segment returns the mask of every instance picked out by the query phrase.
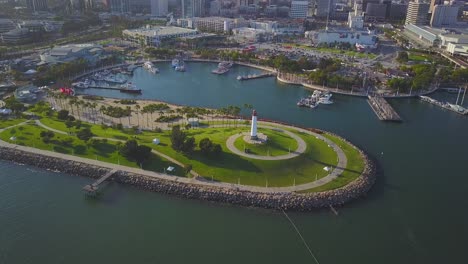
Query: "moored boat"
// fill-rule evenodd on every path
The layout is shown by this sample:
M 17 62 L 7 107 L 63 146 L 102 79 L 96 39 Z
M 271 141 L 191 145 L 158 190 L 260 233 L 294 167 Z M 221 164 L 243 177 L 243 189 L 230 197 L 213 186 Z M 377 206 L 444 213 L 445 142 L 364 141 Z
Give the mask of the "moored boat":
M 126 84 L 121 86 L 120 92 L 125 93 L 141 94 L 142 92 L 142 90 L 137 88 L 135 85 L 130 82 Z

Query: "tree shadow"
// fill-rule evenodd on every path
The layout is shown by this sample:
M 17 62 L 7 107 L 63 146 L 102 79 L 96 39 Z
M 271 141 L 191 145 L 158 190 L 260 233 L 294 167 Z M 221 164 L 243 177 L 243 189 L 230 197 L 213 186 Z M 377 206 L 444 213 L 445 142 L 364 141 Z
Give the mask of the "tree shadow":
M 59 153 L 68 154 L 69 154 L 70 151 L 67 149 L 61 146 L 59 146 L 55 145 L 53 148 L 54 151 Z
M 82 145 L 77 145 L 73 147 L 74 151 L 75 154 L 82 155 L 86 154 L 87 150 L 86 146 Z
M 240 171 L 240 170 L 259 173 L 262 172 L 259 168 L 250 161 L 243 158 L 237 155 L 232 153 L 224 152 L 222 154 L 214 156 L 207 156 L 203 154 L 198 150 L 194 152 L 189 156 L 190 159 L 194 159 L 208 166 L 212 167 L 221 168 L 229 170 Z
M 110 154 L 116 151 L 116 149 L 115 145 L 108 143 L 103 142 L 99 142 L 94 145 L 93 146 L 95 154 L 96 154 L 99 156 L 106 157 L 106 158 L 110 156 Z

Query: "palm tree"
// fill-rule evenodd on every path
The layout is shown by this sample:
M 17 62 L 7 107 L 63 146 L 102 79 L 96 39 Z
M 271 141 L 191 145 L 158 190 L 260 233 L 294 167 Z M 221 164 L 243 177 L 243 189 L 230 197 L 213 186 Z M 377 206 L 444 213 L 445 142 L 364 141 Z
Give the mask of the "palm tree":
M 97 104 L 98 103 L 94 102 L 91 104 L 91 108 L 93 113 L 94 118 L 93 116 L 93 123 L 96 124 L 96 118 L 97 120 L 96 113 Z
M 104 124 L 104 112 L 106 111 L 106 107 L 103 105 L 101 105 L 100 109 L 99 107 L 99 111 L 101 114 L 101 123 Z
M 136 111 L 135 111 L 137 115 L 137 123 L 139 128 L 140 128 L 139 121 L 139 111 L 141 107 L 139 107 L 141 106 L 137 104 L 136 106 L 135 104 Z
M 126 107 L 128 119 L 128 126 L 131 127 L 131 119 L 132 111 L 130 106 L 128 106 Z

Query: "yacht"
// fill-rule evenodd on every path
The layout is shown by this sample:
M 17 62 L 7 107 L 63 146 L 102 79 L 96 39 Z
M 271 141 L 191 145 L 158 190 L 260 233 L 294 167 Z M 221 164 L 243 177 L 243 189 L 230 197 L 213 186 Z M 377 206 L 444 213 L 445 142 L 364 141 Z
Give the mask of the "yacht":
M 333 104 L 333 101 L 326 97 L 321 97 L 318 101 L 318 103 L 323 104 Z
M 183 62 L 181 59 L 176 58 L 172 60 L 172 67 L 175 68 L 181 65 Z
M 233 65 L 233 63 L 232 62 L 222 61 L 224 62 L 220 62 L 218 65 L 218 68 L 226 68 L 230 69 Z
M 109 83 L 123 84 L 127 82 L 127 80 L 123 78 L 119 78 L 119 77 L 114 75 L 110 75 L 106 77 L 105 76 L 104 81 L 105 81 Z
M 151 73 L 152 73 L 154 74 L 159 73 L 159 69 L 155 67 L 153 63 L 149 61 L 148 61 L 143 64 L 143 68 L 144 68 Z
M 137 88 L 135 85 L 130 82 L 124 85 L 121 85 L 120 90 L 121 93 L 126 93 L 141 94 L 142 90 Z

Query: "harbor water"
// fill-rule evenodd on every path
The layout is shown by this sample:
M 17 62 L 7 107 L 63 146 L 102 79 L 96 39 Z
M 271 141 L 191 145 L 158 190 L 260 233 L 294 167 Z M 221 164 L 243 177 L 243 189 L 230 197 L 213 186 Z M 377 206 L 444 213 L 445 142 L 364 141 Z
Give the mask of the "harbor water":
M 321 105 L 314 109 L 298 108 L 295 102 L 311 93 L 299 86 L 278 84 L 274 78 L 237 81 L 236 76 L 257 73 L 261 71 L 244 67 L 234 66 L 229 73 L 222 75 L 210 74 L 217 64 L 187 63 L 187 72 L 176 72 L 167 64 L 156 64 L 162 73 L 153 75 L 140 68 L 135 73 L 131 81 L 144 91 L 141 96 L 122 94 L 117 91 L 86 90 L 86 93 L 125 98 L 145 98 L 192 106 L 219 107 L 234 105 L 252 104 L 262 118 L 274 119 L 302 126 L 320 128 L 342 135 L 365 150 L 378 161 L 380 170 L 376 185 L 366 197 L 338 209 L 338 216 L 326 209 L 307 213 L 288 213 L 320 264 L 333 263 L 414 263 L 468 263 L 466 248 L 468 244 L 468 179 L 466 170 L 468 145 L 468 118 L 415 99 L 388 100 L 403 119 L 403 123 L 386 123 L 378 120 L 365 99 L 333 95 L 333 105 Z M 151 192 L 141 191 L 129 186 L 110 184 L 98 200 L 86 199 L 80 189 L 92 179 L 41 170 L 31 167 L 0 161 L 0 263 L 189 263 L 316 263 L 292 225 L 281 212 L 188 200 Z M 455 101 L 456 95 L 441 92 L 432 96 L 438 99 Z

